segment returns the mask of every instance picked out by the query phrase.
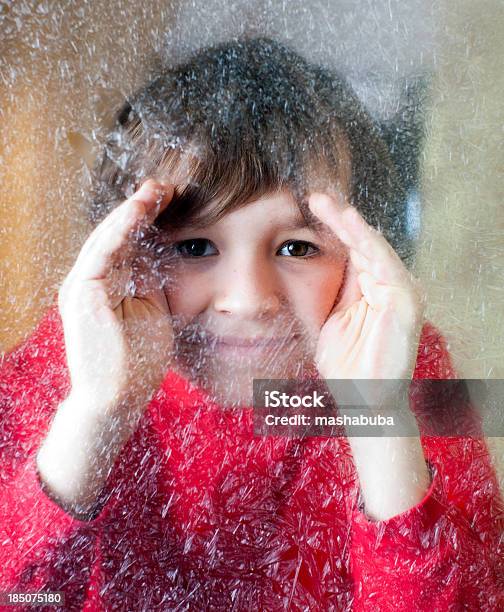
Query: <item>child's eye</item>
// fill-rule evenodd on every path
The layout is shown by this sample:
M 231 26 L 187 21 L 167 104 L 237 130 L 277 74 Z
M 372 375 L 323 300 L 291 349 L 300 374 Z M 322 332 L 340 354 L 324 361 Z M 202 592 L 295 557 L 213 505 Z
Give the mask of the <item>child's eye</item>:
M 174 245 L 177 252 L 178 252 L 184 257 L 194 258 L 201 257 L 205 257 L 216 254 L 217 251 L 209 240 L 201 238 L 196 239 L 189 239 L 178 242 Z M 214 248 L 213 252 L 206 247 Z
M 295 257 L 309 257 L 314 255 L 319 252 L 318 248 L 310 243 L 305 241 L 296 240 L 292 240 L 285 243 L 277 253 L 280 254 Z

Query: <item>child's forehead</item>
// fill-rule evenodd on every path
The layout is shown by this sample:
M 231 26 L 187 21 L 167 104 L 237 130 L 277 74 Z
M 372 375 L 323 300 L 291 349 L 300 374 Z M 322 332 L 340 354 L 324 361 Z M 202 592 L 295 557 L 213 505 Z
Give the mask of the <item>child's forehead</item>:
M 272 190 L 252 196 L 248 201 L 236 206 L 221 207 L 218 199 L 212 201 L 203 206 L 197 215 L 189 222 L 185 224 L 185 228 L 196 229 L 208 228 L 220 223 L 225 225 L 231 216 L 246 223 L 255 223 L 258 218 L 271 226 L 277 226 L 285 230 L 296 230 L 306 228 L 319 229 L 321 224 L 317 217 L 310 210 L 307 198 L 297 198 L 292 190 L 286 187 L 276 190 Z M 219 211 L 218 219 L 211 213 L 215 211 Z

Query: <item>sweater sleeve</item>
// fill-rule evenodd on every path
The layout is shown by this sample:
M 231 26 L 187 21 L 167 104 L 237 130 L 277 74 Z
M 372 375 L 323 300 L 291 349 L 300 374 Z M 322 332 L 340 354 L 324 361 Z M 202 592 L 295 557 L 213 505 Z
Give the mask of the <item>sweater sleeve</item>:
M 504 608 L 504 505 L 495 472 L 483 435 L 474 435 L 474 427 L 470 436 L 421 436 L 422 444 L 431 475 L 431 483 L 422 500 L 415 506 L 387 520 L 374 520 L 368 517 L 362 504 L 358 502 L 353 506 L 351 561 L 355 587 L 354 596 L 354 610 L 410 610 L 443 611 L 464 609 L 491 611 Z M 444 376 L 449 377 L 453 372 L 445 352 L 441 362 Z M 427 367 L 427 377 L 434 378 L 438 372 L 430 358 Z M 437 335 L 436 347 L 444 349 L 443 340 Z
M 39 477 L 36 462 L 36 454 L 48 430 L 52 417 L 69 390 L 61 327 L 57 308 L 53 305 L 46 313 L 31 336 L 6 354 L 0 363 L 0 592 L 51 590 L 64 583 L 67 597 L 84 599 L 88 586 L 102 519 L 109 506 L 107 500 L 108 490 L 104 491 L 92 520 L 79 520 L 64 511 L 45 489 Z
M 354 610 L 434 610 L 439 611 L 459 609 L 488 610 L 504 609 L 504 573 L 502 537 L 504 530 L 504 507 L 495 475 L 485 443 L 482 439 L 466 438 L 432 438 L 423 442 L 432 477 L 431 485 L 420 503 L 400 514 L 383 521 L 374 521 L 366 516 L 364 508 L 359 504 L 355 506 L 353 517 L 352 568 L 356 586 Z

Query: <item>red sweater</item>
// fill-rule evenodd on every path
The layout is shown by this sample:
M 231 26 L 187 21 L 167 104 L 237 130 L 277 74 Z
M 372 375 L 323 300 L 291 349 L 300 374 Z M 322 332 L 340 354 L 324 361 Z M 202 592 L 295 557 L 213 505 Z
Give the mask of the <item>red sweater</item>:
M 60 401 L 67 396 L 69 385 L 61 321 L 55 301 L 31 335 L 0 361 L 0 591 L 64 591 L 68 610 L 374 610 L 504 610 L 504 576 L 502 538 L 504 522 L 504 505 L 483 438 L 421 437 L 434 479 L 420 504 L 385 521 L 370 521 L 359 502 L 358 480 L 345 437 L 295 439 L 253 436 L 251 408 L 228 413 L 206 400 L 205 394 L 171 371 L 148 406 L 138 428 L 119 455 L 107 485 L 102 508 L 92 521 L 80 521 L 69 516 L 41 488 L 34 457 Z M 414 378 L 450 378 L 454 377 L 443 337 L 430 323 L 425 323 Z

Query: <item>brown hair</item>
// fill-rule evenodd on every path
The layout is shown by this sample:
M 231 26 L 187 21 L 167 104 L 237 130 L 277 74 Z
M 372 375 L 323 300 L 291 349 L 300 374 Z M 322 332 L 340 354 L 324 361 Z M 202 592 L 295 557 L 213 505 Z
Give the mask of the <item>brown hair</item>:
M 179 227 L 188 221 L 210 223 L 230 211 L 265 193 L 288 187 L 295 196 L 302 214 L 309 220 L 306 198 L 320 169 L 334 185 L 340 180 L 345 158 L 350 161 L 349 197 L 368 222 L 381 230 L 404 260 L 408 255 L 404 229 L 404 189 L 378 128 L 344 78 L 337 73 L 308 62 L 287 46 L 271 39 L 262 37 L 236 39 L 201 50 L 181 64 L 161 69 L 157 77 L 134 94 L 117 112 L 115 124 L 107 139 L 102 159 L 93 170 L 92 201 L 89 209 L 91 222 L 97 223 L 118 203 L 130 195 L 143 179 L 149 176 L 167 178 L 185 164 L 187 178 L 175 192 L 174 199 L 156 221 L 158 227 Z M 203 208 L 210 202 L 218 203 L 202 214 Z

